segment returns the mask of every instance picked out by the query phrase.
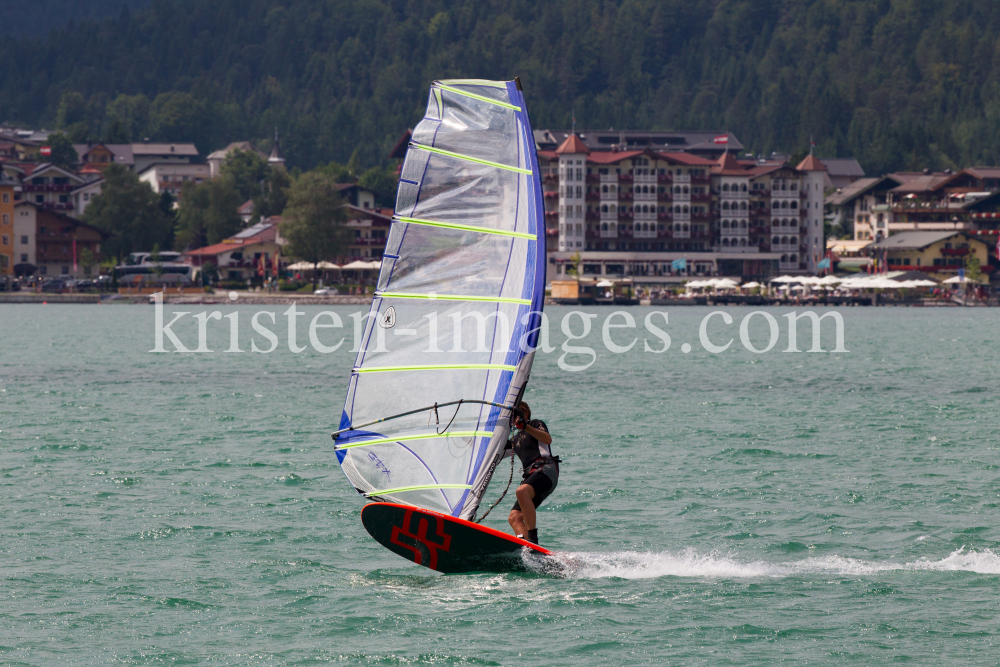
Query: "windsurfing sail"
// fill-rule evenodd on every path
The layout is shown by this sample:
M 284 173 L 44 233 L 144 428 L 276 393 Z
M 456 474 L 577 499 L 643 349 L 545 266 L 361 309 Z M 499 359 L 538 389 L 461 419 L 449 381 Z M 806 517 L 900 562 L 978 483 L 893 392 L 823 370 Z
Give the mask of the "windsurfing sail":
M 396 205 L 375 294 L 351 376 L 339 429 L 334 435 L 337 458 L 353 487 L 368 498 L 419 507 L 467 520 L 473 518 L 508 439 L 510 410 L 528 379 L 538 335 L 545 285 L 545 226 L 541 182 L 530 122 L 518 81 L 451 80 L 432 83 L 426 114 L 413 132 L 399 181 Z

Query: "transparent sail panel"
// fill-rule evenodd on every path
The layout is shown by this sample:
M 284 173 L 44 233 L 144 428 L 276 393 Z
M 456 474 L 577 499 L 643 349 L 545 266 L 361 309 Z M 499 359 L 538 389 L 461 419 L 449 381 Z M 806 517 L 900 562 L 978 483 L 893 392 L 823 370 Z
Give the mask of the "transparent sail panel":
M 519 185 L 525 177 L 521 174 L 478 163 L 459 160 L 436 154 L 411 150 L 403 167 L 402 178 L 414 181 L 419 185 L 401 189 L 397 198 L 396 216 L 469 224 L 513 231 L 528 231 L 525 224 L 517 228 L 518 205 L 527 207 L 528 203 Z
M 444 90 L 440 94 L 444 104 L 443 115 L 434 123 L 421 123 L 413 130 L 412 141 L 417 144 L 434 147 L 470 157 L 513 167 L 524 167 L 524 161 L 519 143 L 510 139 L 517 134 L 517 114 L 512 109 Z
M 524 266 L 529 249 L 536 241 L 522 238 L 434 227 L 424 224 L 393 224 L 386 252 L 400 257 L 389 271 L 382 271 L 378 288 L 382 291 L 488 296 L 521 297 L 524 274 L 520 267 Z
M 508 350 L 517 350 L 525 328 L 524 320 L 529 307 L 513 303 L 449 301 L 399 298 L 383 298 L 378 300 L 376 316 L 369 318 L 364 335 L 365 348 L 355 365 L 360 369 L 417 365 L 422 366 L 457 366 L 475 364 L 506 364 L 509 357 Z M 382 327 L 383 316 L 391 307 L 396 321 L 391 328 Z M 445 373 L 451 382 L 452 373 Z M 430 403 L 440 399 L 432 397 Z

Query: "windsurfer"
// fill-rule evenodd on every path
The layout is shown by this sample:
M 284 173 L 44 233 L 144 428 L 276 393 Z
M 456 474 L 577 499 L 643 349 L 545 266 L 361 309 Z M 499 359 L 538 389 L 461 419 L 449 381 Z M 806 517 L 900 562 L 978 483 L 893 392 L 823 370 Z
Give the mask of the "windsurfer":
M 557 485 L 559 472 L 559 459 L 551 455 L 551 445 L 552 439 L 544 422 L 540 420 L 532 420 L 530 407 L 522 401 L 518 406 L 523 416 L 516 419 L 514 426 L 519 430 L 508 442 L 508 447 L 519 457 L 524 471 L 522 481 L 516 490 L 517 499 L 509 516 L 508 521 L 516 535 L 538 545 L 538 538 L 536 524 L 536 508 L 547 498 Z

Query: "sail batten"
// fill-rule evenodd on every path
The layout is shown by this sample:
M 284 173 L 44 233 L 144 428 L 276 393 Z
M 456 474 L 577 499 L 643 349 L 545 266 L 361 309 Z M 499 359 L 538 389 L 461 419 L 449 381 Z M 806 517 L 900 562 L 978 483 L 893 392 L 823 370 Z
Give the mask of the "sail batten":
M 544 294 L 545 270 L 544 210 L 534 144 L 522 93 L 513 82 L 437 81 L 431 87 L 424 119 L 416 126 L 400 176 L 395 210 L 374 298 L 354 367 L 335 445 L 337 457 L 352 486 L 368 498 L 392 495 L 393 501 L 468 519 L 475 514 L 509 434 L 510 409 L 526 382 L 531 366 Z M 427 409 L 430 403 L 451 405 L 447 410 Z
M 464 160 L 496 168 L 512 171 L 523 174 L 532 174 L 531 170 L 526 169 L 479 158 L 442 149 L 410 142 L 410 147 L 461 160 Z
M 535 235 L 529 233 L 503 230 L 471 225 L 463 225 L 430 220 L 397 216 L 393 219 L 404 223 L 424 225 L 479 233 L 503 235 L 526 239 L 530 241 L 537 241 Z

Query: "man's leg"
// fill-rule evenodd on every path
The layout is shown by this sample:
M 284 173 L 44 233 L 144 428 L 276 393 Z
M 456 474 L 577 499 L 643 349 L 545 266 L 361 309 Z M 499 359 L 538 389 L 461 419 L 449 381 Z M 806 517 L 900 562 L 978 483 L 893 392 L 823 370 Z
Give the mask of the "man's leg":
M 515 536 L 521 536 L 526 535 L 527 528 L 525 526 L 522 512 L 518 510 L 511 510 L 508 521 L 511 526 Z
M 516 496 L 521 509 L 521 513 L 523 516 L 523 525 L 528 530 L 534 530 L 536 521 L 536 512 L 534 504 L 532 500 L 535 496 L 535 490 L 531 485 L 525 484 L 521 484 L 516 491 Z

